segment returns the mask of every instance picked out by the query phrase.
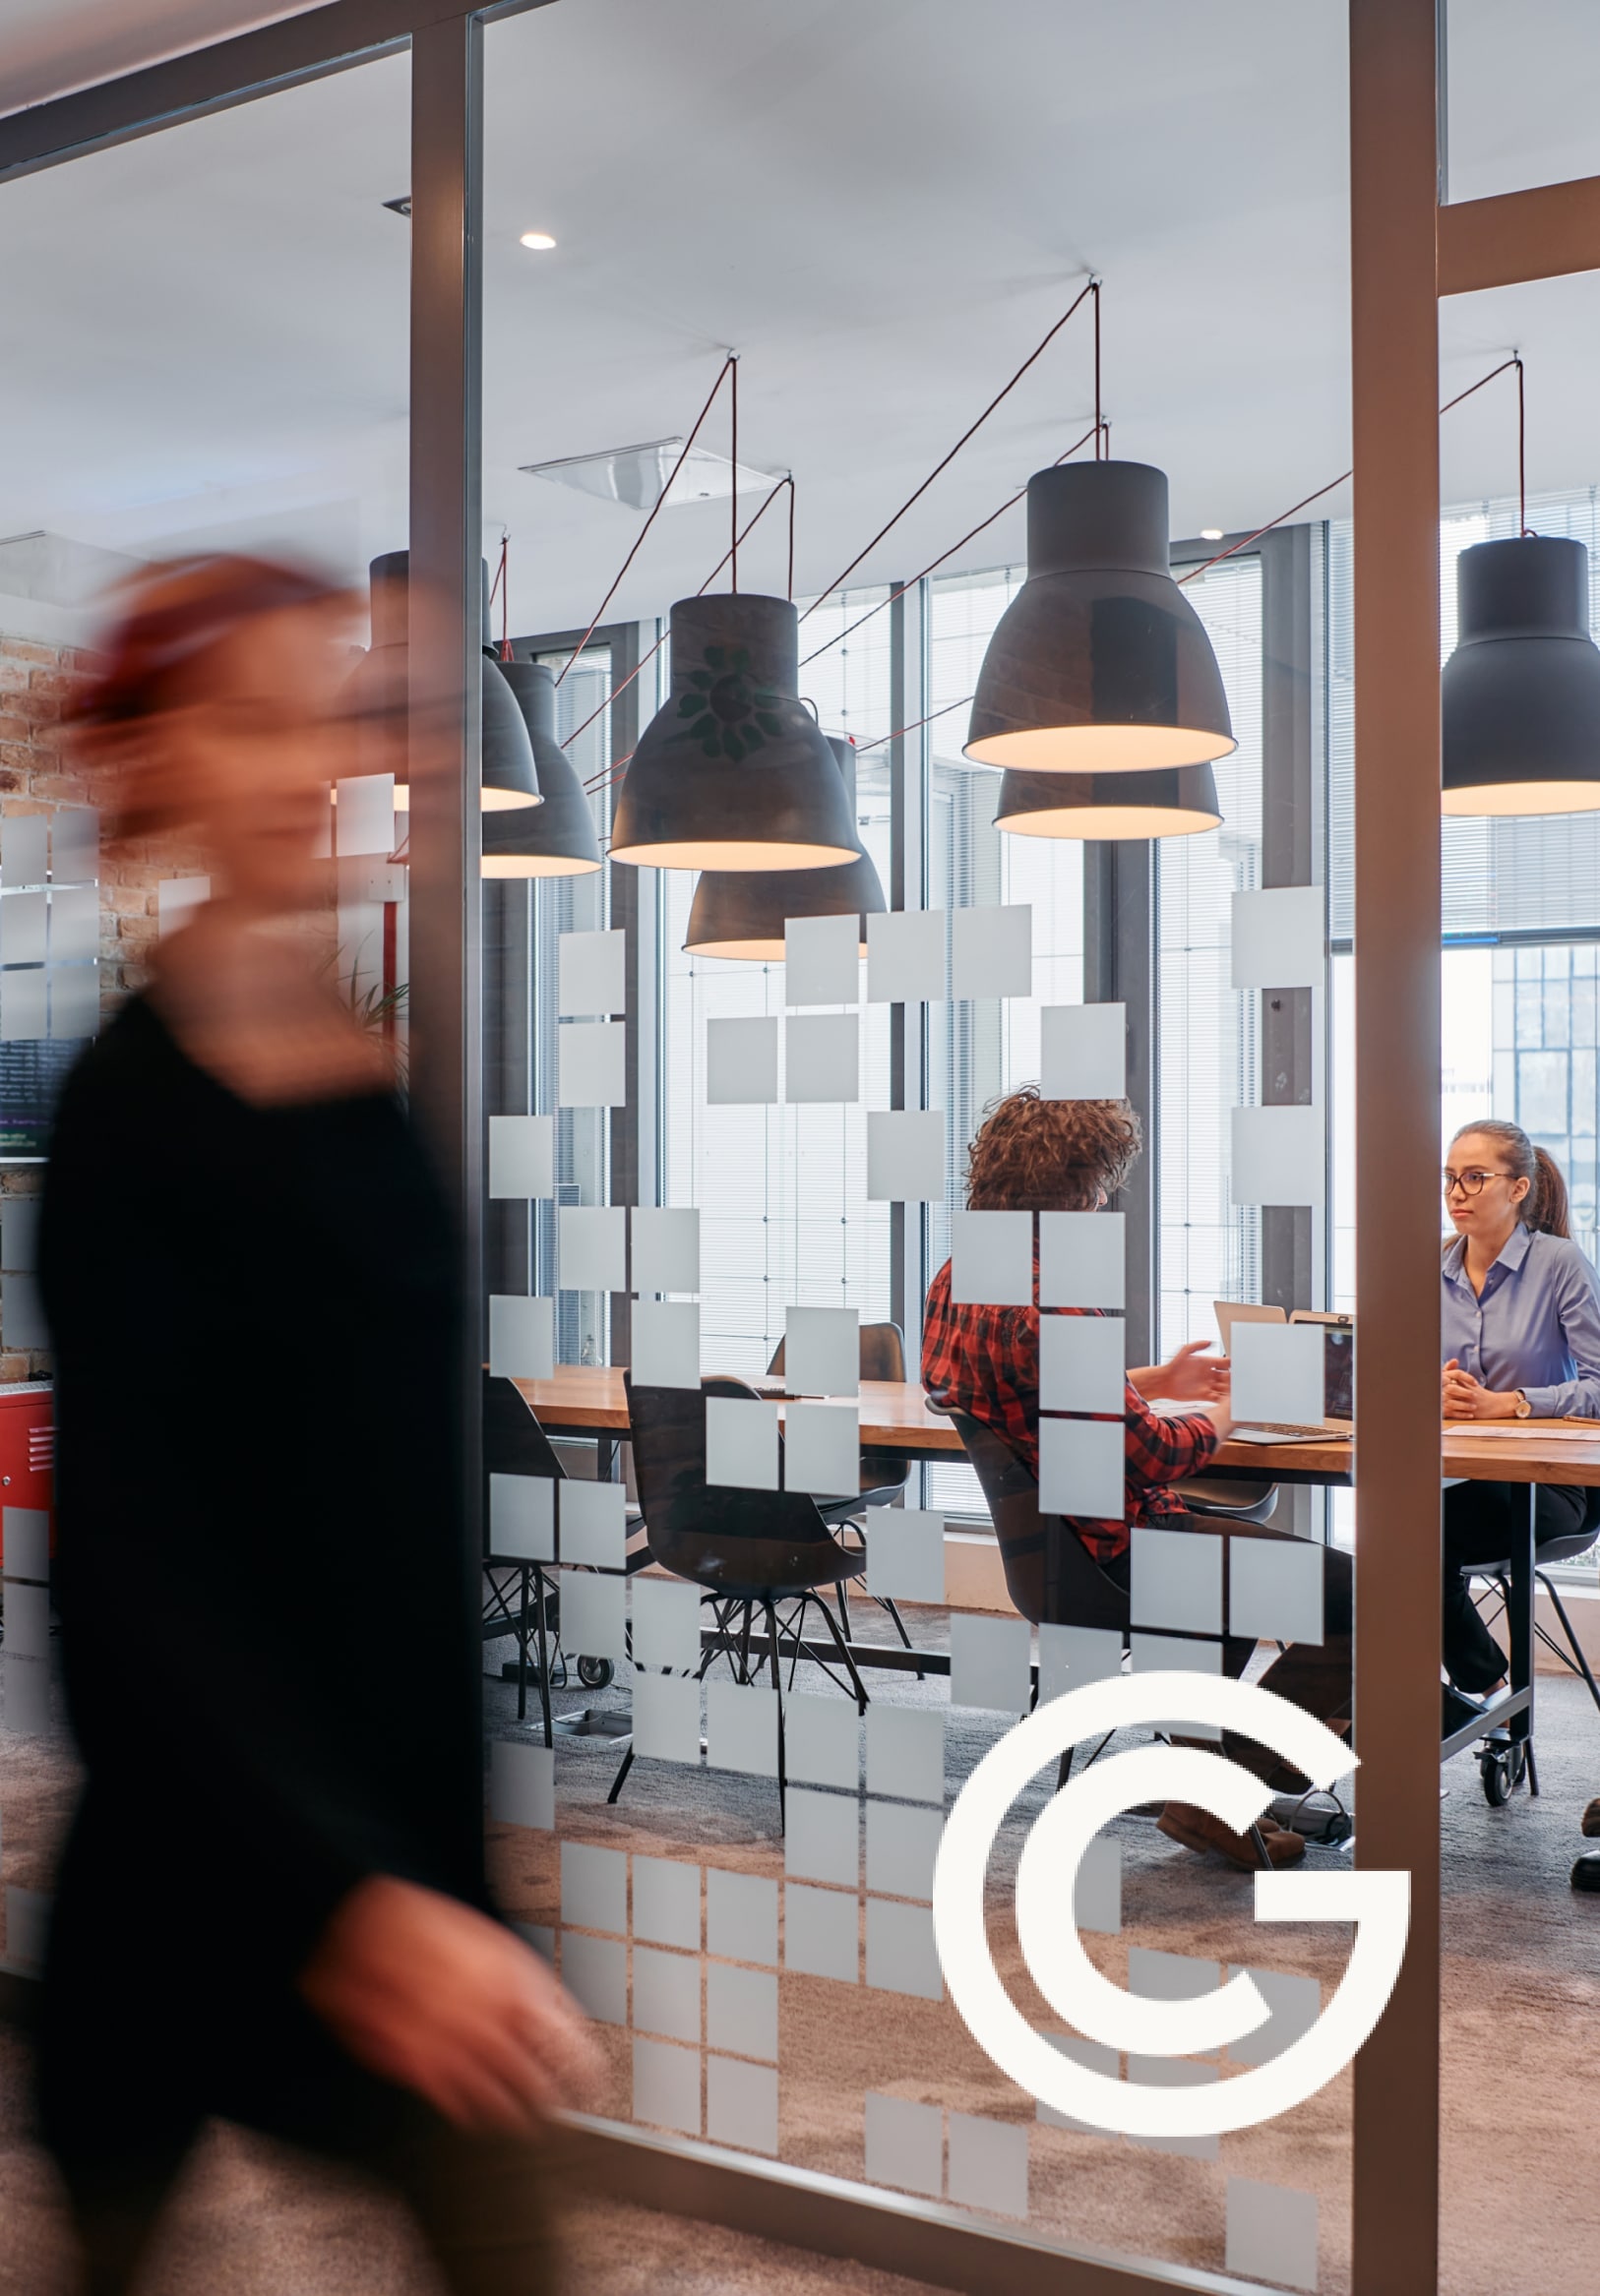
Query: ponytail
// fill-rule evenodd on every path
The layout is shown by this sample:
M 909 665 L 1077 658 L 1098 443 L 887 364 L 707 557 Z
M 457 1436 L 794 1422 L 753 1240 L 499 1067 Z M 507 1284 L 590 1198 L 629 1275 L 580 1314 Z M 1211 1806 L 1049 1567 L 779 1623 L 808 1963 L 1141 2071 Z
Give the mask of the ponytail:
M 1468 1135 L 1480 1135 L 1498 1142 L 1514 1177 L 1529 1179 L 1529 1189 L 1520 1206 L 1520 1221 L 1532 1232 L 1570 1239 L 1569 1195 L 1564 1177 L 1554 1158 L 1544 1147 L 1535 1148 L 1521 1127 L 1505 1119 L 1485 1118 L 1460 1125 L 1450 1144 Z

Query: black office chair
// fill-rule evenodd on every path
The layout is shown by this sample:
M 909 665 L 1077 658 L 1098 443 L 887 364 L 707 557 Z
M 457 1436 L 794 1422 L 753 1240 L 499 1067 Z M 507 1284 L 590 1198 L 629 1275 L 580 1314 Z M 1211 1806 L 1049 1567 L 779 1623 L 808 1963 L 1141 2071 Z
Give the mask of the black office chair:
M 778 1780 L 780 1812 L 785 1798 L 782 1646 L 788 1640 L 790 1688 L 801 1657 L 817 1664 L 837 1683 L 839 1666 L 861 1713 L 869 1699 L 840 1627 L 823 1592 L 861 1575 L 866 1556 L 841 1544 L 814 1499 L 802 1492 L 759 1490 L 709 1484 L 707 1480 L 706 1401 L 713 1396 L 763 1401 L 750 1383 L 729 1376 L 705 1376 L 697 1390 L 637 1385 L 625 1374 L 635 1470 L 650 1560 L 701 1587 L 716 1623 L 698 1669 L 702 1680 L 716 1656 L 727 1656 L 736 1681 L 750 1685 L 762 1668 L 750 1666 L 750 1644 L 758 1612 L 765 1628 L 772 1686 L 778 1697 Z M 832 1647 L 826 1652 L 805 1641 L 806 1621 L 814 1608 Z M 631 1745 L 607 1797 L 615 1802 L 634 1761 Z M 778 1605 L 790 1605 L 780 1632 Z
M 484 1590 L 481 1629 L 485 1643 L 513 1635 L 518 1646 L 518 1720 L 525 1719 L 530 1640 L 536 1648 L 534 1678 L 539 1692 L 546 1746 L 554 1743 L 550 1696 L 553 1674 L 564 1676 L 565 1659 L 560 1646 L 560 1594 L 543 1564 L 492 1555 L 488 1494 L 490 1474 L 516 1474 L 560 1482 L 568 1478 L 559 1457 L 534 1413 L 511 1380 L 484 1372 L 482 1386 Z M 602 1689 L 614 1678 L 611 1660 L 580 1653 L 574 1658 L 579 1678 L 585 1688 Z M 635 1571 L 648 1558 L 641 1540 L 642 1524 L 637 1512 L 630 1519 L 629 1536 L 637 1550 L 629 1553 L 628 1568 Z
M 1599 1713 L 1600 1688 L 1551 1573 L 1553 1566 L 1577 1559 L 1591 1550 L 1600 1535 L 1600 1486 L 1588 1490 L 1584 1514 L 1575 1532 L 1544 1541 L 1534 1552 L 1534 1577 L 1556 1612 L 1567 1647 L 1534 1617 L 1534 1636 L 1569 1671 L 1581 1676 Z M 1485 1795 L 1493 1806 L 1503 1806 L 1525 1776 L 1531 1795 L 1540 1791 L 1531 1730 L 1526 1739 L 1514 1740 L 1500 1732 L 1491 1732 L 1478 1758 Z M 1511 1566 L 1509 1560 L 1462 1566 L 1462 1577 L 1490 1585 L 1499 1594 L 1503 1614 L 1509 1602 Z

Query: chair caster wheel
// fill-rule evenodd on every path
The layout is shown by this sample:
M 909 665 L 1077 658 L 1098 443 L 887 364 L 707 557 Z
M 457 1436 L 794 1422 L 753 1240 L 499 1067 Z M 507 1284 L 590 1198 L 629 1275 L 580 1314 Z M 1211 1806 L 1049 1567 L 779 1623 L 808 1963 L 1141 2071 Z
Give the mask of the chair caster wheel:
M 603 1689 L 612 1683 L 615 1671 L 613 1662 L 609 1659 L 601 1657 L 580 1656 L 577 1662 L 577 1669 L 580 1681 L 588 1689 Z
M 1523 1782 L 1527 1772 L 1526 1743 L 1519 1741 L 1490 1741 L 1479 1755 L 1480 1772 L 1485 1795 L 1491 1806 L 1502 1807 L 1508 1803 L 1514 1788 Z

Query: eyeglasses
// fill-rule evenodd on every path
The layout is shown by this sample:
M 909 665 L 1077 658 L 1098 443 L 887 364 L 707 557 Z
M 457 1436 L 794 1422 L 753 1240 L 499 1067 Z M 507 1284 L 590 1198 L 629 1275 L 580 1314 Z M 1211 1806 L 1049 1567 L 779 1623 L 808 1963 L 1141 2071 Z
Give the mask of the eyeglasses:
M 1478 1197 L 1490 1178 L 1515 1177 L 1503 1171 L 1471 1169 L 1457 1173 L 1445 1167 L 1441 1174 L 1444 1195 L 1447 1198 L 1457 1189 L 1470 1198 Z

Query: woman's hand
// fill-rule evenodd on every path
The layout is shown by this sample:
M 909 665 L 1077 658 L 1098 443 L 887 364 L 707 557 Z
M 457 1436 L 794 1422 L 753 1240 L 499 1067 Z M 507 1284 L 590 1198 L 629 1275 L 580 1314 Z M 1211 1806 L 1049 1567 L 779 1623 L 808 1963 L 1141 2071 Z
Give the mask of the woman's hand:
M 1146 1400 L 1161 1398 L 1209 1404 L 1227 1396 L 1229 1368 L 1228 1359 L 1206 1353 L 1212 1343 L 1204 1340 L 1183 1344 L 1166 1363 L 1131 1370 L 1127 1377 Z
M 599 2061 L 579 2010 L 538 1956 L 489 1916 L 440 1893 L 385 1875 L 359 1884 L 337 1907 L 299 1980 L 301 1994 L 348 2054 L 369 2070 L 415 2092 L 459 2127 L 523 2133 L 565 2105 L 581 2102 L 594 2085 Z
M 1443 1416 L 1446 1420 L 1496 1420 L 1516 1419 L 1520 1390 L 1495 1391 L 1488 1389 L 1452 1358 L 1445 1364 L 1442 1379 Z

